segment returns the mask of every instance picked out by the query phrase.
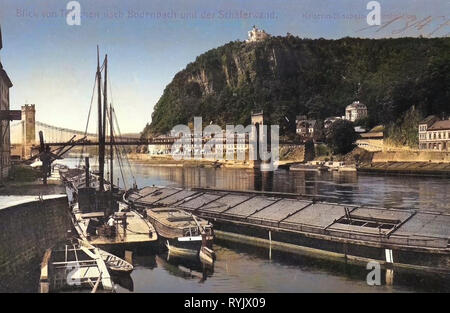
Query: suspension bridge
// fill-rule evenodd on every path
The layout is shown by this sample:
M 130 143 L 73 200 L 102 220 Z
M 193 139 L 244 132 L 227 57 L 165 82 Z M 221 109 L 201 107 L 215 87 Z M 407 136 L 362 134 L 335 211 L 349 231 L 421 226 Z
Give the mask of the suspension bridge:
M 21 159 L 32 155 L 33 149 L 36 149 L 39 143 L 39 132 L 43 132 L 46 144 L 52 147 L 62 146 L 66 145 L 69 140 L 82 140 L 77 143 L 78 146 L 94 146 L 98 145 L 98 135 L 94 133 L 50 125 L 42 122 L 24 118 L 23 120 L 11 123 L 10 127 L 12 151 L 12 155 L 20 156 Z M 168 145 L 175 143 L 175 138 L 167 137 L 162 137 L 143 139 L 136 137 L 114 136 L 113 141 L 114 145 L 131 145 L 135 146 L 150 145 Z M 111 144 L 110 136 L 106 136 L 106 145 Z
M 40 140 L 39 133 L 43 133 L 45 144 L 51 147 L 59 147 L 66 146 L 69 141 L 76 141 L 76 146 L 99 146 L 98 134 L 84 131 L 55 126 L 35 120 L 35 105 L 26 105 L 22 107 L 22 120 L 10 123 L 11 145 L 11 155 L 18 158 L 23 159 L 33 156 L 37 152 Z M 174 144 L 178 138 L 166 136 L 162 136 L 149 138 L 132 137 L 122 136 L 118 130 L 118 134 L 115 133 L 112 139 L 107 134 L 105 137 L 105 145 L 140 146 L 157 145 L 166 147 Z M 239 144 L 249 145 L 249 137 L 245 136 L 245 142 L 239 141 Z M 204 144 L 211 140 L 211 137 L 208 138 L 204 137 L 200 140 Z M 292 142 L 279 141 L 279 144 L 292 145 Z M 190 140 L 192 147 L 194 144 L 194 137 L 186 139 Z M 222 136 L 223 144 L 228 144 L 226 141 L 226 136 Z M 252 124 L 263 121 L 254 121 L 252 115 Z M 220 143 L 216 141 L 213 143 Z

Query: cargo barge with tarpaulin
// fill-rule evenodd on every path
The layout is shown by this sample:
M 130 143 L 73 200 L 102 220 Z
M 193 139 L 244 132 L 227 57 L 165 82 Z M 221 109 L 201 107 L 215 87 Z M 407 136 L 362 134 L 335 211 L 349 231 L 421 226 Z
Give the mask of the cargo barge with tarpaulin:
M 402 268 L 450 274 L 450 214 L 416 209 L 383 208 L 358 205 L 350 205 L 318 201 L 312 197 L 286 193 L 203 189 L 187 189 L 151 186 L 129 193 L 128 202 L 135 207 L 165 207 L 180 208 L 212 222 L 215 226 L 215 233 L 218 238 L 253 243 L 283 250 L 304 253 L 314 253 L 324 257 L 343 260 L 350 263 L 366 264 L 371 261 L 377 261 L 386 268 Z

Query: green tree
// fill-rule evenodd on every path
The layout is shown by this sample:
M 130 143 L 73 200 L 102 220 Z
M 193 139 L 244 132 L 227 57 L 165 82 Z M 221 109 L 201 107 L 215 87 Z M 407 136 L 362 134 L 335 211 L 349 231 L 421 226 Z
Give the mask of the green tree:
M 327 133 L 326 139 L 327 143 L 332 150 L 334 154 L 344 154 L 350 152 L 354 148 L 354 144 L 357 138 L 357 135 L 354 129 L 353 123 L 349 121 L 345 120 L 336 120 L 330 127 Z
M 337 40 L 315 40 L 292 37 L 273 37 L 250 45 L 238 41 L 213 49 L 199 56 L 183 70 L 177 73 L 154 107 L 151 122 L 143 131 L 143 137 L 167 132 L 177 124 L 185 124 L 195 116 L 202 116 L 205 121 L 212 121 L 222 126 L 229 123 L 247 125 L 250 121 L 250 111 L 263 109 L 269 121 L 280 125 L 282 132 L 295 134 L 295 115 L 307 115 L 312 119 L 324 119 L 331 116 L 342 116 L 346 106 L 357 99 L 367 105 L 369 116 L 357 123 L 368 128 L 381 124 L 389 126 L 403 117 L 413 103 L 422 116 L 433 114 L 440 116 L 450 114 L 448 102 L 450 91 L 450 38 L 425 38 L 371 39 L 345 38 Z M 359 96 L 355 99 L 355 92 L 359 89 Z M 285 116 L 290 122 L 286 123 Z
M 410 146 L 408 147 L 417 148 L 419 143 L 418 138 L 418 125 L 423 117 L 419 111 L 413 106 L 404 114 L 405 115 L 397 120 L 397 121 L 390 124 L 387 129 L 387 141 L 395 145 Z

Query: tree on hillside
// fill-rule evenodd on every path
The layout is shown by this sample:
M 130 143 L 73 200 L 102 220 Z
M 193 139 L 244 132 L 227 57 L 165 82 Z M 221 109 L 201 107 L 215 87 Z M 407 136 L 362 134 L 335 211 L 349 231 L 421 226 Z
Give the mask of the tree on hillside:
M 381 124 L 388 126 L 402 117 L 413 103 L 423 116 L 434 114 L 440 116 L 450 113 L 448 102 L 450 91 L 450 38 L 426 38 L 370 39 L 344 38 L 337 40 L 317 40 L 275 36 L 263 41 L 249 45 L 243 42 L 232 42 L 204 53 L 184 69 L 176 74 L 154 107 L 151 124 L 142 131 L 144 136 L 167 133 L 177 124 L 185 124 L 195 116 L 202 116 L 205 121 L 212 121 L 217 125 L 234 124 L 249 125 L 251 110 L 262 109 L 274 124 L 280 125 L 282 134 L 295 134 L 294 120 L 297 115 L 306 115 L 310 118 L 318 120 L 333 116 L 341 116 L 345 111 L 345 107 L 354 101 L 356 88 L 360 85 L 359 100 L 366 104 L 370 113 L 367 119 L 356 122 L 368 128 Z M 290 121 L 285 124 L 285 116 Z
M 344 154 L 349 152 L 353 149 L 357 136 L 356 132 L 354 130 L 353 123 L 349 121 L 345 120 L 336 120 L 330 127 L 327 132 L 326 139 L 327 143 L 332 150 L 334 154 Z
M 417 148 L 419 143 L 418 136 L 418 125 L 423 118 L 420 112 L 413 105 L 404 115 L 395 122 L 389 124 L 387 128 L 386 135 L 386 141 L 394 145 L 404 146 L 408 146 L 413 148 Z

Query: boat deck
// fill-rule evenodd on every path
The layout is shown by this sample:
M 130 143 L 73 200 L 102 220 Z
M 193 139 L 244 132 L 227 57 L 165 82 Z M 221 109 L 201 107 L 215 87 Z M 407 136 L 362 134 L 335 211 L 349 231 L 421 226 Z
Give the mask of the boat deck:
M 94 245 L 107 245 L 130 244 L 134 244 L 154 242 L 157 240 L 157 234 L 153 226 L 144 219 L 138 216 L 136 212 L 130 211 L 132 212 L 126 212 L 127 216 L 127 225 L 125 231 L 121 224 L 116 225 L 116 237 L 96 236 L 91 236 L 88 240 L 90 244 Z M 81 230 L 85 235 L 87 226 L 82 223 L 77 224 L 83 229 Z M 76 213 L 75 216 L 77 220 L 81 220 L 84 214 Z
M 247 192 L 203 189 L 195 189 L 191 190 L 169 187 L 147 187 L 131 194 L 128 200 L 138 206 L 147 207 L 156 207 L 169 206 L 186 210 L 200 217 L 225 221 L 268 229 L 273 229 L 291 232 L 298 232 L 321 236 L 331 239 L 354 240 L 381 247 L 406 247 L 448 253 L 450 249 L 450 214 L 410 209 L 381 208 L 321 202 L 316 202 L 297 195 L 263 192 Z
M 159 220 L 163 224 L 166 226 L 171 227 L 183 229 L 193 227 L 197 227 L 197 224 L 191 214 L 187 213 L 186 211 L 177 209 L 159 208 L 155 208 L 153 209 L 148 209 L 147 214 L 152 217 Z M 197 220 L 201 225 L 205 226 L 209 223 L 207 221 L 200 219 Z

